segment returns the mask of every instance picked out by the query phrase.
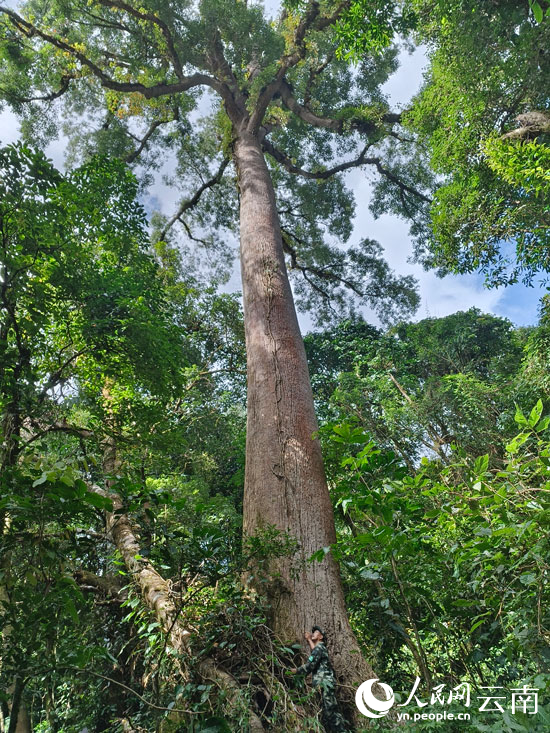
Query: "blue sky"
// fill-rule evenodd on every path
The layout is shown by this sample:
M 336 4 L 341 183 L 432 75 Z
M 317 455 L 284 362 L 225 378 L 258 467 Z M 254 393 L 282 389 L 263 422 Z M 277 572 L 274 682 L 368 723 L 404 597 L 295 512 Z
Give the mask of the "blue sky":
M 514 285 L 502 290 L 502 296 L 498 303 L 497 314 L 509 319 L 518 326 L 533 325 L 538 319 L 538 309 L 541 297 L 549 291 L 546 288 L 539 285 L 531 288 L 521 285 Z
M 408 233 L 408 223 L 389 216 L 383 216 L 376 220 L 370 215 L 367 204 L 370 196 L 369 176 L 363 171 L 354 170 L 347 173 L 347 181 L 354 193 L 357 204 L 357 212 L 353 234 L 349 243 L 355 243 L 363 238 L 372 238 L 380 242 L 384 248 L 386 257 L 393 270 L 401 275 L 412 274 L 418 279 L 421 302 L 414 320 L 430 317 L 440 317 L 475 306 L 483 311 L 508 318 L 516 325 L 521 326 L 536 324 L 538 317 L 538 304 L 541 296 L 547 292 L 540 284 L 533 288 L 518 285 L 496 289 L 485 289 L 482 275 L 449 276 L 439 279 L 434 272 L 427 272 L 419 265 L 411 264 L 412 246 Z M 405 51 L 400 55 L 401 67 L 384 87 L 394 109 L 403 109 L 421 86 L 426 57 L 423 49 L 418 49 L 412 55 Z M 161 201 L 164 214 L 171 215 L 177 204 L 177 194 L 159 182 L 151 190 L 151 201 Z M 0 115 L 0 142 L 5 143 L 17 140 L 17 123 L 10 111 L 4 110 Z M 57 166 L 63 165 L 65 141 L 61 138 L 50 145 L 47 152 Z M 237 291 L 241 288 L 236 270 L 230 281 L 230 287 Z M 300 320 L 303 332 L 310 329 L 310 318 L 301 316 Z M 273 13 L 278 5 L 277 0 L 267 0 L 268 9 Z M 378 322 L 373 314 L 366 311 L 365 316 L 374 323 Z M 7 3 L 13 6 L 17 4 L 12 0 Z
M 361 207 L 361 214 L 356 218 L 355 233 L 374 237 L 383 244 L 387 259 L 396 272 L 403 274 L 412 274 L 419 279 L 421 303 L 414 320 L 430 317 L 439 317 L 475 306 L 484 311 L 509 319 L 518 326 L 534 325 L 537 321 L 540 298 L 548 291 L 537 282 L 534 287 L 527 287 L 521 284 L 495 289 L 485 288 L 483 276 L 475 274 L 440 278 L 433 272 L 425 272 L 421 266 L 408 263 L 412 253 L 407 224 L 392 217 L 382 217 L 376 221 L 372 219 L 365 207 Z M 385 90 L 394 108 L 403 109 L 420 88 L 427 63 L 425 49 L 419 48 L 413 54 L 403 51 L 400 56 L 400 70 L 385 84 Z M 365 183 L 353 172 L 350 176 L 356 176 L 353 187 L 358 202 L 368 199 L 368 190 Z

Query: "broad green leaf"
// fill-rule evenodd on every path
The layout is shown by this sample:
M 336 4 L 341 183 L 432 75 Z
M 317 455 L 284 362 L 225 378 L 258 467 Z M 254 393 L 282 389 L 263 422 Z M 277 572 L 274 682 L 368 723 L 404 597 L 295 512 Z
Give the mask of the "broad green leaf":
M 542 8 L 540 4 L 536 0 L 533 2 L 531 2 L 531 6 L 535 19 L 538 24 L 542 23 L 544 17 L 544 13 Z
M 111 500 L 96 493 L 89 491 L 83 497 L 85 502 L 96 508 L 108 511 L 112 511 L 113 507 L 113 504 Z
M 536 426 L 541 416 L 543 409 L 543 404 L 541 399 L 539 399 L 536 404 L 531 411 L 528 421 L 529 426 L 533 428 Z
M 489 463 L 489 457 L 487 453 L 486 455 L 480 456 L 476 459 L 474 466 L 474 472 L 476 476 L 481 476 L 487 471 Z
M 528 421 L 519 406 L 516 406 L 516 410 L 514 418 L 515 420 L 519 425 L 523 425 L 527 426 L 528 425 Z

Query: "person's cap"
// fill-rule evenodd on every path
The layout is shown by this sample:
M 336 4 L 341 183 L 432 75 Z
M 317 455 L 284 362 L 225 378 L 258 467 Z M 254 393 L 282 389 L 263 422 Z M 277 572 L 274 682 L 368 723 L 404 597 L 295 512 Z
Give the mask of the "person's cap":
M 318 631 L 322 634 L 323 638 L 326 638 L 326 635 L 322 628 L 316 625 L 315 624 L 312 628 L 312 633 L 316 632 L 314 631 Z

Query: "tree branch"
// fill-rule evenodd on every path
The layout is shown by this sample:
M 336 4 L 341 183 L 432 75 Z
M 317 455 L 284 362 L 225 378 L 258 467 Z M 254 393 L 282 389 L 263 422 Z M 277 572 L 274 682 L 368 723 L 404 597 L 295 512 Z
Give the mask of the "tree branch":
M 137 148 L 130 154 L 124 159 L 126 163 L 130 164 L 136 160 L 143 151 L 148 141 L 156 129 L 163 124 L 169 121 L 167 120 L 163 120 L 161 121 L 157 120 L 152 123 L 145 134 L 143 138 L 139 140 L 139 144 Z
M 428 203 L 432 203 L 432 199 L 407 184 L 396 175 L 382 165 L 379 157 L 366 157 L 370 144 L 365 147 L 357 158 L 343 163 L 328 169 L 320 171 L 309 171 L 294 165 L 291 160 L 286 154 L 274 147 L 270 141 L 264 139 L 262 142 L 263 149 L 276 160 L 280 163 L 291 173 L 310 179 L 324 180 L 340 172 L 356 167 L 364 165 L 374 165 L 379 173 L 398 186 L 400 190 L 401 194 L 406 193 L 413 195 Z
M 204 247 L 208 247 L 208 243 L 207 240 L 203 239 L 194 236 L 188 224 L 183 219 L 179 219 L 184 228 L 186 232 L 188 237 L 191 241 L 196 242 L 204 246 Z
M 330 118 L 321 117 L 312 112 L 306 107 L 300 105 L 294 97 L 290 86 L 286 80 L 281 83 L 280 89 L 282 101 L 288 109 L 305 122 L 314 126 L 332 130 L 335 132 L 341 132 L 343 128 L 343 120 L 338 120 Z
M 198 202 L 203 193 L 208 189 L 211 188 L 221 181 L 224 172 L 229 162 L 229 158 L 224 158 L 219 167 L 215 175 L 207 181 L 201 185 L 199 189 L 195 193 L 192 198 L 185 200 L 180 206 L 175 215 L 173 215 L 159 235 L 159 239 L 163 240 L 169 230 L 181 217 L 185 212 L 193 208 Z
M 305 170 L 294 165 L 288 156 L 273 146 L 268 140 L 264 139 L 262 143 L 263 150 L 280 163 L 291 173 L 296 174 L 309 179 L 325 180 L 338 173 L 356 167 L 373 162 L 376 159 L 366 158 L 366 154 L 370 146 L 370 144 L 365 147 L 357 158 L 353 160 L 345 162 L 328 169 L 319 171 L 311 171 Z
M 305 40 L 307 32 L 312 29 L 318 31 L 323 30 L 336 22 L 340 17 L 343 11 L 347 9 L 350 5 L 350 0 L 345 0 L 337 7 L 332 15 L 328 16 L 320 16 L 320 6 L 318 0 L 312 0 L 306 9 L 305 13 L 297 27 L 293 43 L 295 49 L 292 53 L 284 55 L 280 62 L 280 68 L 283 69 L 283 74 L 290 68 L 298 63 L 305 56 L 306 50 Z
M 367 134 L 371 134 L 377 130 L 376 123 L 357 118 L 351 118 L 346 120 L 320 116 L 312 112 L 305 106 L 300 104 L 294 96 L 291 88 L 286 80 L 282 80 L 280 87 L 281 98 L 286 107 L 298 117 L 308 124 L 318 127 L 331 130 L 337 133 L 342 133 L 346 124 L 350 129 Z M 381 116 L 381 123 L 398 124 L 401 120 L 401 114 L 397 113 L 387 112 Z
M 382 165 L 379 157 L 366 157 L 370 144 L 365 147 L 357 158 L 322 171 L 309 171 L 294 165 L 288 156 L 274 147 L 271 142 L 265 139 L 262 142 L 263 150 L 284 166 L 289 172 L 303 177 L 308 179 L 325 180 L 336 174 L 352 168 L 364 165 L 374 165 L 379 173 L 394 183 L 399 187 L 401 194 L 407 193 L 415 196 L 428 203 L 432 203 L 432 199 L 405 183 L 397 176 Z
M 64 361 L 56 371 L 52 373 L 45 385 L 38 396 L 38 399 L 41 403 L 45 398 L 49 389 L 50 389 L 58 384 L 66 367 L 77 358 L 85 353 L 89 349 L 85 347 L 74 353 Z
M 311 92 L 315 81 L 317 77 L 321 75 L 330 64 L 334 57 L 334 53 L 332 50 L 327 56 L 326 60 L 318 66 L 310 69 L 309 77 L 305 87 L 304 102 L 304 106 L 308 105 L 311 99 Z
M 266 86 L 260 95 L 257 103 L 248 123 L 248 130 L 254 134 L 258 131 L 262 123 L 266 110 L 274 96 L 278 92 L 284 75 L 284 71 L 280 69 L 277 73 L 276 78 Z
M 216 30 L 207 56 L 212 70 L 221 74 L 220 85 L 225 88 L 224 94 L 220 92 L 226 103 L 229 107 L 228 112 L 237 113 L 237 117 L 241 118 L 243 117 L 248 118 L 245 96 L 239 87 L 237 79 L 225 57 L 222 41 L 218 30 Z
M 35 101 L 52 101 L 63 95 L 68 89 L 71 81 L 76 78 L 74 75 L 63 75 L 61 78 L 61 84 L 59 89 L 46 95 L 41 96 L 23 97 L 16 97 L 17 101 L 23 103 L 27 103 Z M 8 94 L 5 89 L 3 94 Z M 9 92 L 10 96 L 14 96 Z
M 24 444 L 26 446 L 47 434 L 55 432 L 63 432 L 84 439 L 94 438 L 94 432 L 90 430 L 69 424 L 64 420 L 59 423 L 54 423 L 45 428 L 36 420 L 31 419 L 30 423 L 33 427 L 41 431 L 31 436 Z
M 74 579 L 81 588 L 88 589 L 92 589 L 102 595 L 120 602 L 124 601 L 126 596 L 120 596 L 124 586 L 121 575 L 115 575 L 99 576 L 94 573 L 88 571 L 81 568 L 76 570 L 73 575 Z
M 194 715 L 201 714 L 205 714 L 201 711 L 196 711 L 187 709 L 172 707 L 167 707 L 159 706 L 150 702 L 137 692 L 127 685 L 115 679 L 97 672 L 89 668 L 83 668 L 68 666 L 58 666 L 47 671 L 56 671 L 67 670 L 84 674 L 91 674 L 110 683 L 117 685 L 138 698 L 146 705 L 156 710 L 165 711 L 169 711 L 173 713 L 181 713 Z
M 185 79 L 181 62 L 175 48 L 174 40 L 171 32 L 166 23 L 152 13 L 147 12 L 143 12 L 120 0 L 97 0 L 102 6 L 109 8 L 118 8 L 123 10 L 137 18 L 143 20 L 147 20 L 158 26 L 165 39 L 170 59 L 176 75 L 181 82 Z
M 406 192 L 417 197 L 426 202 L 432 204 L 432 199 L 419 191 L 413 188 L 404 182 L 397 176 L 383 166 L 378 158 L 370 160 L 375 166 L 380 174 L 384 176 L 389 180 L 396 184 L 400 188 L 402 192 Z
M 333 15 L 324 17 L 320 15 L 320 6 L 318 0 L 312 0 L 306 9 L 305 13 L 297 27 L 293 41 L 294 51 L 285 55 L 280 59 L 276 77 L 261 93 L 253 113 L 248 124 L 248 131 L 256 133 L 261 124 L 268 106 L 274 96 L 280 89 L 287 71 L 305 57 L 306 49 L 305 39 L 309 29 L 322 30 L 335 22 L 345 8 L 349 7 L 349 0 L 340 4 Z
M 195 87 L 203 85 L 211 87 L 223 95 L 223 85 L 209 75 L 198 72 L 189 76 L 184 76 L 176 83 L 160 83 L 149 87 L 137 82 L 118 82 L 111 78 L 102 68 L 92 61 L 84 54 L 66 42 L 38 28 L 9 8 L 0 6 L 0 11 L 10 18 L 15 27 L 22 33 L 30 38 L 36 36 L 58 48 L 67 52 L 93 73 L 104 87 L 114 91 L 130 93 L 134 92 L 142 95 L 147 99 L 156 98 L 161 96 L 183 92 Z
M 309 274 L 315 275 L 317 277 L 328 282 L 339 283 L 356 293 L 359 297 L 363 297 L 364 294 L 355 283 L 332 272 L 328 267 L 322 268 L 298 264 L 298 255 L 295 248 L 292 245 L 291 240 L 299 241 L 295 235 L 283 227 L 280 228 L 283 235 L 283 249 L 291 258 L 291 269 L 298 269 L 310 285 L 326 298 L 330 300 L 330 295 L 326 292 L 310 279 Z

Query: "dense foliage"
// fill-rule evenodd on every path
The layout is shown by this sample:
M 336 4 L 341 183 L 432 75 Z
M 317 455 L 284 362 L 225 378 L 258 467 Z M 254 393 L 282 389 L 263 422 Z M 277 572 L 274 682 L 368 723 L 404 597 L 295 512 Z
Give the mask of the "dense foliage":
M 156 237 L 162 240 L 176 236 L 191 261 L 201 245 L 201 265 L 223 278 L 233 255 L 227 242 L 236 231 L 238 206 L 232 157 L 237 131 L 233 111 L 256 118 L 276 194 L 285 252 L 299 309 L 308 310 L 321 322 L 366 303 L 388 322 L 412 313 L 418 305 L 415 279 L 410 276 L 397 277 L 386 264 L 380 244 L 368 237 L 352 238 L 352 219 L 357 203 L 342 174 L 352 167 L 370 167 L 387 195 L 402 198 L 411 209 L 427 200 L 421 192 L 431 181 L 428 171 L 401 180 L 397 166 L 386 156 L 385 143 L 401 115 L 391 112 L 381 87 L 395 70 L 397 50 L 389 45 L 392 33 L 408 26 L 386 1 L 371 12 L 363 2 L 346 9 L 335 4 L 293 3 L 273 22 L 258 5 L 210 0 L 191 6 L 184 2 L 151 2 L 143 8 L 117 0 L 99 0 L 90 6 L 77 0 L 53 4 L 31 1 L 19 13 L 5 7 L 0 15 L 0 55 L 3 99 L 21 116 L 23 138 L 45 144 L 62 130 L 69 138 L 69 161 L 83 161 L 96 152 L 119 157 L 137 168 L 147 186 L 162 168 L 180 203 L 172 217 L 158 216 Z M 375 48 L 380 57 L 362 59 L 358 75 L 340 53 L 347 27 L 362 38 L 364 49 Z M 357 24 L 366 11 L 370 21 L 358 35 Z M 216 93 L 216 103 L 205 96 Z
M 239 730 L 245 728 L 250 706 L 261 711 L 271 729 L 303 730 L 316 727 L 316 700 L 285 673 L 300 653 L 273 637 L 267 626 L 265 600 L 240 586 L 250 562 L 294 551 L 291 539 L 269 531 L 241 548 L 239 514 L 244 456 L 242 387 L 235 369 L 241 360 L 239 316 L 232 300 L 201 298 L 183 279 L 176 253 L 147 251 L 133 180 L 120 166 L 101 160 L 66 177 L 60 174 L 40 155 L 20 146 L 3 149 L 4 311 L 3 347 L 2 596 L 4 713 L 17 693 L 39 732 L 94 730 Z M 533 685 L 542 694 L 548 682 L 547 514 L 550 452 L 544 408 L 547 398 L 547 313 L 533 330 L 514 329 L 508 321 L 473 310 L 380 331 L 357 319 L 308 336 L 307 344 L 333 500 L 337 511 L 338 541 L 333 549 L 343 569 L 352 622 L 380 677 L 405 696 L 416 675 L 422 679 L 418 694 L 428 700 L 435 685 L 469 681 L 476 692 L 489 685 Z M 173 653 L 155 615 L 144 606 L 105 530 L 104 511 L 113 508 L 109 498 L 92 490 L 96 484 L 115 488 L 140 535 L 140 554 L 170 581 L 174 600 L 190 633 L 195 657 L 183 659 Z M 240 703 L 228 703 L 194 666 L 205 654 L 213 657 L 243 683 Z M 466 730 L 544 730 L 548 722 L 542 711 L 535 720 L 509 712 L 475 715 Z M 106 474 L 105 453 L 114 438 L 120 458 L 116 476 Z M 151 369 L 146 354 L 177 349 L 177 360 L 167 356 Z M 102 202 L 94 200 L 91 173 L 101 179 Z M 133 278 L 118 278 L 123 264 L 131 261 Z M 112 292 L 111 303 L 93 294 Z M 17 278 L 25 267 L 25 287 Z
M 492 285 L 519 281 L 532 282 L 538 274 L 548 271 L 550 116 L 547 90 L 550 70 L 546 50 L 549 44 L 550 22 L 522 0 L 507 3 L 481 2 L 446 2 L 415 0 L 412 4 L 418 14 L 417 33 L 428 48 L 430 63 L 424 87 L 410 110 L 409 123 L 427 146 L 431 165 L 442 180 L 431 207 L 431 235 L 420 243 L 419 251 L 427 263 L 460 272 L 482 271 Z
M 377 175 L 370 208 L 376 215 L 390 211 L 409 219 L 425 264 L 459 272 L 483 271 L 490 284 L 530 281 L 549 270 L 549 205 L 548 11 L 544 2 L 439 1 L 287 3 L 273 22 L 255 5 L 218 0 L 132 3 L 121 0 L 30 2 L 20 14 L 10 7 L 1 9 L 1 98 L 20 114 L 23 139 L 44 146 L 62 126 L 69 137 L 68 172 L 59 172 L 42 153 L 24 143 L 0 148 L 0 731 L 147 733 L 251 731 L 320 731 L 319 697 L 289 670 L 303 662 L 300 645 L 275 635 L 269 625 L 273 559 L 296 560 L 297 539 L 268 525 L 242 540 L 246 405 L 243 314 L 237 296 L 219 293 L 230 269 L 238 199 L 233 166 L 239 114 L 251 124 L 275 191 L 284 251 L 299 307 L 313 314 L 318 329 L 305 339 L 336 526 L 336 542 L 307 559 L 318 564 L 331 552 L 340 564 L 351 622 L 366 658 L 402 704 L 417 679 L 416 696 L 438 710 L 464 711 L 461 701 L 442 702 L 438 694 L 468 682 L 472 695 L 471 720 L 445 723 L 447 731 L 536 732 L 549 730 L 550 632 L 547 547 L 550 510 L 550 300 L 542 300 L 539 325 L 524 329 L 475 309 L 412 323 L 404 320 L 418 304 L 415 281 L 392 273 L 377 242 L 362 236 L 350 247 L 355 202 L 342 173 L 367 166 Z M 427 44 L 430 64 L 423 89 L 406 113 L 391 112 L 381 87 L 397 66 L 396 33 Z M 527 687 L 539 692 L 538 713 L 479 710 L 484 689 Z M 145 192 L 168 158 L 180 202 L 173 218 L 144 212 L 155 205 Z M 357 314 L 365 303 L 376 309 L 383 327 L 374 328 Z M 371 723 L 371 731 L 395 727 L 395 714 Z M 438 729 L 438 721 L 410 725 L 410 731 Z M 203 83 L 224 102 L 200 95 Z

